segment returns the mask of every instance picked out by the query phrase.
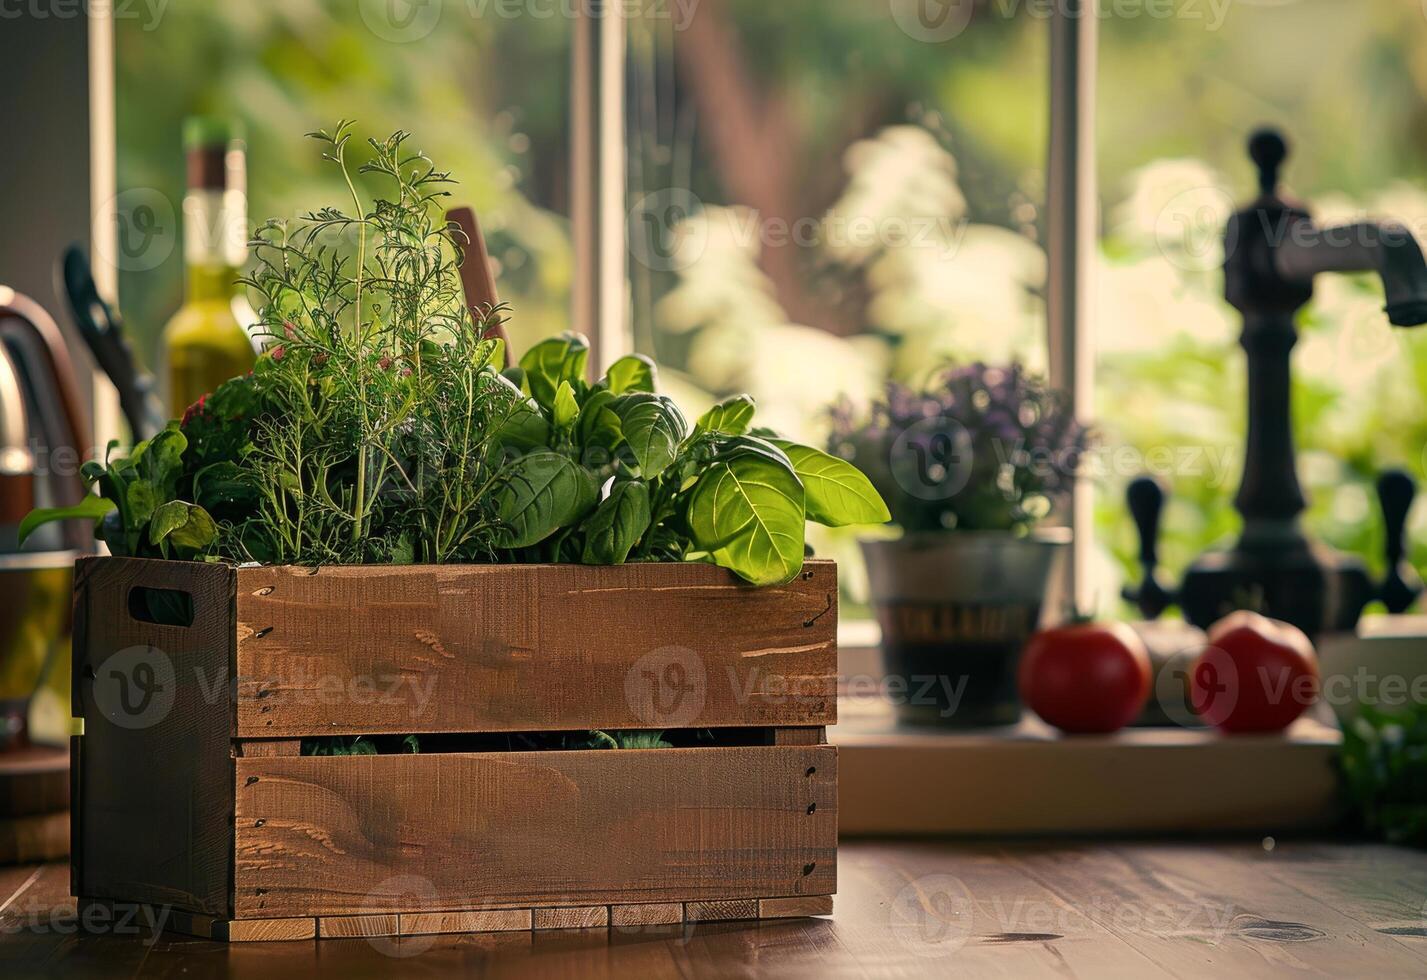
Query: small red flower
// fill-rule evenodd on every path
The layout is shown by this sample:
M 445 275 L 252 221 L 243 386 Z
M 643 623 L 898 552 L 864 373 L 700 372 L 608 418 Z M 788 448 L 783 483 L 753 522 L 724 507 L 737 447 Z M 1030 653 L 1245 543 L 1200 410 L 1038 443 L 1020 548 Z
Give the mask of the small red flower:
M 201 413 L 204 409 L 208 394 L 203 394 L 200 398 L 185 409 L 180 422 L 180 426 L 187 426 L 195 416 Z
M 285 321 L 283 328 L 285 334 L 288 339 L 294 339 L 296 336 L 296 329 L 294 324 L 290 321 Z
M 276 362 L 281 360 L 285 354 L 285 347 L 282 345 L 278 345 L 272 349 L 271 354 L 272 360 Z
M 384 355 L 379 359 L 378 364 L 379 367 L 383 372 L 389 369 L 392 363 L 392 357 Z

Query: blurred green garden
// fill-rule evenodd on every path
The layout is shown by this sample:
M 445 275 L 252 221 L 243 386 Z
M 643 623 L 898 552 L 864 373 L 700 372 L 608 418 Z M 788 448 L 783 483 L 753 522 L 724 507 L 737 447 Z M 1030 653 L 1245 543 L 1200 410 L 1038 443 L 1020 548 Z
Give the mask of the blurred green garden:
M 889 376 L 917 381 L 948 359 L 1018 359 L 1044 367 L 1048 27 L 1041 4 L 989 0 L 957 36 L 933 44 L 903 31 L 896 0 L 648 0 L 629 21 L 627 87 L 631 342 L 669 365 L 664 384 L 693 413 L 719 394 L 751 391 L 767 425 L 817 440 L 833 395 L 865 399 Z M 1125 481 L 1150 468 L 1172 487 L 1160 554 L 1174 575 L 1200 550 L 1234 532 L 1245 389 L 1236 318 L 1221 298 L 1219 231 L 1230 210 L 1253 191 L 1243 138 L 1258 123 L 1281 124 L 1296 145 L 1285 177 L 1321 220 L 1383 214 L 1427 233 L 1427 15 L 1417 2 L 1358 0 L 1349 19 L 1340 0 L 1246 0 L 1226 6 L 1216 26 L 1206 5 L 1170 4 L 1171 14 L 1101 17 L 1098 111 L 1102 245 L 1096 276 L 1097 422 L 1105 448 L 1094 458 L 1101 604 L 1110 610 L 1137 548 L 1121 502 Z M 481 214 L 518 347 L 567 328 L 573 266 L 569 213 L 570 4 L 530 0 L 523 6 L 448 0 L 420 37 L 384 29 L 377 4 L 314 0 L 239 5 L 173 0 L 156 29 L 117 21 L 119 188 L 154 188 L 174 202 L 183 194 L 179 123 L 195 111 L 239 116 L 248 129 L 250 219 L 292 214 L 298 201 L 342 197 L 301 133 L 352 116 L 371 134 L 404 128 L 461 181 L 456 196 Z M 1404 466 L 1421 479 L 1427 444 L 1427 335 L 1390 331 L 1374 282 L 1321 279 L 1295 358 L 1300 470 L 1313 501 L 1307 523 L 1318 538 L 1380 565 L 1381 531 L 1371 484 L 1382 467 Z M 121 272 L 121 305 L 148 351 L 181 296 L 180 249 L 155 269 Z M 851 539 L 828 535 L 817 546 L 845 560 L 853 595 L 859 582 Z M 1413 521 L 1415 562 L 1427 564 L 1427 505 Z

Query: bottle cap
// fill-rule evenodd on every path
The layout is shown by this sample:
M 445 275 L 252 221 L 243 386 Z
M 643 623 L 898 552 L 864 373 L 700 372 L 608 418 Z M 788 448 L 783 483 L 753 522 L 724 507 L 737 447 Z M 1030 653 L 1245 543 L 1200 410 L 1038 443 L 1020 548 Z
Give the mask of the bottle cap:
M 192 190 L 245 190 L 244 148 L 242 144 L 242 127 L 239 121 L 222 117 L 194 116 L 185 120 L 183 127 L 188 188 Z
M 236 119 L 214 116 L 190 116 L 183 121 L 183 141 L 185 149 L 189 151 L 214 148 L 227 148 L 229 144 L 242 141 L 244 134 L 241 122 Z

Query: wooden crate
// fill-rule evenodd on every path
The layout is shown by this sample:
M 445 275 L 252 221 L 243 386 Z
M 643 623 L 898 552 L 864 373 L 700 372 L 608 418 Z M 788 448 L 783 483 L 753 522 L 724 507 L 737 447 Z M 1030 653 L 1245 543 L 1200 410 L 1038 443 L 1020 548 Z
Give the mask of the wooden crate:
M 836 882 L 836 749 L 826 744 L 825 727 L 836 722 L 836 566 L 814 560 L 787 586 L 752 590 L 719 568 L 695 564 L 288 568 L 91 558 L 77 566 L 73 709 L 85 729 L 75 740 L 72 891 L 84 902 L 165 905 L 179 929 L 228 940 L 628 925 L 828 913 Z M 301 755 L 301 739 L 336 735 L 423 735 L 423 745 L 460 745 L 463 735 L 709 728 L 714 746 L 622 750 L 448 751 L 342 757 Z M 192 596 L 191 624 L 155 622 L 146 590 Z

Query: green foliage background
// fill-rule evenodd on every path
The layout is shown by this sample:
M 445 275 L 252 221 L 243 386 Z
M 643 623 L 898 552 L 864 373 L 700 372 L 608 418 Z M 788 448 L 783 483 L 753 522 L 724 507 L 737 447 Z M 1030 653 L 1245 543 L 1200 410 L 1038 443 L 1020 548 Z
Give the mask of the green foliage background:
M 721 148 L 709 120 L 739 107 L 699 102 L 701 78 L 687 53 L 708 38 L 675 25 L 654 0 L 630 25 L 630 197 L 673 187 L 691 192 L 703 208 L 689 220 L 706 234 L 699 255 L 671 270 L 630 262 L 634 338 L 665 365 L 664 385 L 692 415 L 728 392 L 752 391 L 767 423 L 809 443 L 821 438 L 820 407 L 838 392 L 865 399 L 885 374 L 918 379 L 945 356 L 1044 359 L 1044 165 L 1047 125 L 1047 25 L 1036 4 L 988 0 L 965 32 L 944 44 L 923 44 L 900 31 L 882 0 L 701 0 L 694 10 L 725 30 L 711 50 L 735 51 L 760 137 L 750 145 Z M 1302 0 L 1229 5 L 1223 23 L 1209 23 L 1210 4 L 1172 4 L 1172 16 L 1102 17 L 1097 114 L 1103 232 L 1099 290 L 1097 415 L 1107 448 L 1098 517 L 1104 604 L 1110 607 L 1135 550 L 1120 499 L 1125 481 L 1154 453 L 1212 452 L 1228 469 L 1215 475 L 1174 462 L 1162 554 L 1172 573 L 1238 525 L 1230 504 L 1241 463 L 1243 372 L 1235 318 L 1222 302 L 1212 238 L 1213 223 L 1253 189 L 1242 147 L 1247 130 L 1266 121 L 1284 125 L 1296 144 L 1287 181 L 1323 217 L 1387 213 L 1427 232 L 1427 15 L 1408 0 Z M 135 19 L 118 21 L 120 188 L 155 187 L 176 203 L 183 192 L 179 121 L 195 110 L 239 115 L 249 127 L 251 216 L 284 215 L 341 194 L 298 135 L 345 114 L 376 133 L 404 127 L 456 174 L 491 238 L 518 350 L 567 327 L 571 262 L 568 189 L 569 18 L 475 16 L 473 4 L 450 0 L 430 36 L 402 45 L 374 35 L 350 1 L 299 0 L 265 4 L 173 0 L 154 31 Z M 1402 464 L 1422 478 L 1427 428 L 1427 335 L 1388 331 L 1372 281 L 1322 282 L 1297 355 L 1296 415 L 1313 533 L 1375 562 L 1382 536 L 1370 484 L 1380 467 Z M 770 251 L 727 231 L 749 201 L 738 167 L 762 171 L 781 160 L 789 176 L 788 216 L 947 216 L 959 223 L 930 249 L 846 246 L 824 236 L 791 258 L 795 290 L 769 276 Z M 178 250 L 158 270 L 121 276 L 124 312 L 149 349 L 182 292 Z M 849 562 L 845 580 L 858 590 L 851 535 L 816 538 L 817 546 Z M 1427 564 L 1427 505 L 1413 519 L 1415 561 Z

